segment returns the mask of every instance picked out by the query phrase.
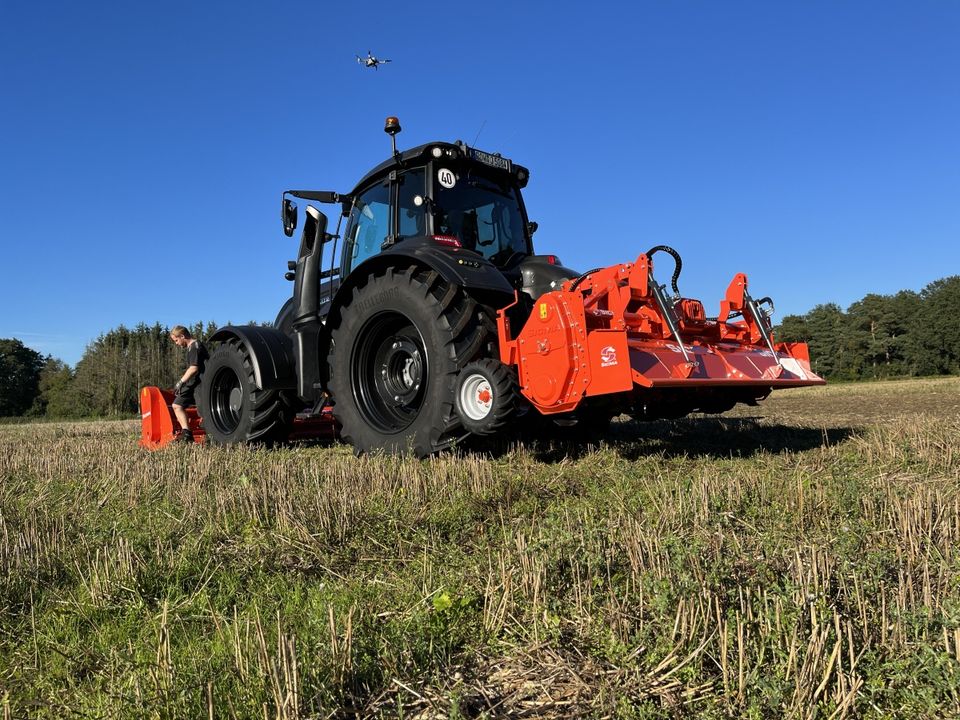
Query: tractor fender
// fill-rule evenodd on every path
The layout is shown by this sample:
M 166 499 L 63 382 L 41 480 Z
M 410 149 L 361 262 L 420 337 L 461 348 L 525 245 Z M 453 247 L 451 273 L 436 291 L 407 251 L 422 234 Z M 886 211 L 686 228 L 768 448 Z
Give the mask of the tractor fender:
M 388 265 L 397 265 L 404 259 L 412 260 L 424 266 L 434 269 L 450 284 L 462 287 L 468 291 L 476 291 L 488 293 L 502 293 L 512 299 L 514 288 L 499 269 L 479 254 L 460 248 L 441 245 L 429 237 L 406 238 L 402 243 L 395 245 L 365 261 L 352 272 L 351 276 L 379 262 Z
M 256 387 L 263 390 L 297 389 L 297 382 L 292 339 L 279 330 L 271 327 L 249 326 L 225 326 L 214 333 L 208 340 L 221 342 L 233 339 L 239 340 L 247 348 L 252 366 Z
M 370 275 L 388 269 L 416 265 L 434 270 L 445 280 L 452 285 L 460 287 L 472 295 L 481 295 L 491 300 L 490 304 L 500 307 L 512 301 L 514 297 L 514 288 L 498 268 L 473 252 L 439 246 L 428 238 L 410 238 L 397 245 L 366 260 L 351 271 L 339 287 L 330 304 L 328 318 L 336 318 L 346 298 L 351 296 L 353 288 Z

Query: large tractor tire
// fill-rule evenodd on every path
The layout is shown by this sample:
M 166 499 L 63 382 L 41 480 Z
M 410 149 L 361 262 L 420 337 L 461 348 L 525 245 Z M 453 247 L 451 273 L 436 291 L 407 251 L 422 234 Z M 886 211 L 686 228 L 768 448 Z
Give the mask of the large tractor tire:
M 454 382 L 459 371 L 471 361 L 490 354 L 496 329 L 490 312 L 459 288 L 447 283 L 435 271 L 415 266 L 401 269 L 389 268 L 370 275 L 357 286 L 332 321 L 331 389 L 333 393 L 335 417 L 341 425 L 341 439 L 351 443 L 358 453 L 386 452 L 399 454 L 411 452 L 422 458 L 443 449 L 466 434 L 454 409 Z
M 293 391 L 261 390 L 255 384 L 253 366 L 247 349 L 239 340 L 231 339 L 221 344 L 211 355 L 206 364 L 203 379 L 197 393 L 198 410 L 208 439 L 215 444 L 257 443 L 272 444 L 286 440 L 290 433 L 295 415 Z

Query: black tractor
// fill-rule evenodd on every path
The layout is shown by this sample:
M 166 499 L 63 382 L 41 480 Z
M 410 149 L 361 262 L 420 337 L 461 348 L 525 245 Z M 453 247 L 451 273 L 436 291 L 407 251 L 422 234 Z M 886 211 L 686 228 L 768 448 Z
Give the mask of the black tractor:
M 388 117 L 385 130 L 392 137 L 393 155 L 364 176 L 351 192 L 288 191 L 283 194 L 281 214 L 285 235 L 292 236 L 299 220 L 293 198 L 337 206 L 339 220 L 336 233 L 328 233 L 328 217 L 313 205 L 306 205 L 298 258 L 288 263 L 287 279 L 293 281 L 293 295 L 280 310 L 273 327 L 230 326 L 219 329 L 211 339 L 220 343 L 209 359 L 197 400 L 208 440 L 221 444 L 283 441 L 289 437 L 296 420 L 323 415 L 331 405 L 342 437 L 360 452 L 412 452 L 422 457 L 445 448 L 470 433 L 491 434 L 507 423 L 519 404 L 514 369 L 499 362 L 496 311 L 511 304 L 519 323 L 529 315 L 534 300 L 578 274 L 562 266 L 553 255 L 535 255 L 532 237 L 537 226 L 528 219 L 521 193 L 529 178 L 528 170 L 504 157 L 457 143 L 433 142 L 401 152 L 396 149 L 399 120 Z M 487 387 L 499 398 L 494 407 L 484 401 Z

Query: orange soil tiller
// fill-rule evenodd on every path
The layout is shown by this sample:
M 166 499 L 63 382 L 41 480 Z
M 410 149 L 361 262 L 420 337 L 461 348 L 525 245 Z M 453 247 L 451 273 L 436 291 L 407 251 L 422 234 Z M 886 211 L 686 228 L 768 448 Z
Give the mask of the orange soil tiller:
M 140 393 L 141 433 L 140 446 L 153 451 L 172 443 L 181 429 L 172 409 L 172 404 L 176 394 L 171 390 L 151 386 L 142 388 Z M 318 417 L 296 417 L 289 440 L 323 439 L 334 439 L 336 435 L 336 425 L 330 408 L 326 408 Z M 206 436 L 202 421 L 195 406 L 186 409 L 189 426 L 194 438 L 194 443 L 201 444 L 205 442 Z
M 517 367 L 522 394 L 544 414 L 569 412 L 591 396 L 629 393 L 636 414 L 648 417 L 676 417 L 693 411 L 721 412 L 740 402 L 754 403 L 776 388 L 826 384 L 811 369 L 808 349 L 805 343 L 775 343 L 769 322 L 773 302 L 766 298 L 755 300 L 748 294 L 746 274 L 737 274 L 729 285 L 717 318 L 707 318 L 701 301 L 680 297 L 675 284 L 679 271 L 679 257 L 673 253 L 678 266 L 672 284 L 677 297 L 669 297 L 652 276 L 653 265 L 647 254 L 641 254 L 636 261 L 595 270 L 563 283 L 561 289 L 541 295 L 518 336 L 512 336 L 506 307 L 498 313 L 501 362 Z

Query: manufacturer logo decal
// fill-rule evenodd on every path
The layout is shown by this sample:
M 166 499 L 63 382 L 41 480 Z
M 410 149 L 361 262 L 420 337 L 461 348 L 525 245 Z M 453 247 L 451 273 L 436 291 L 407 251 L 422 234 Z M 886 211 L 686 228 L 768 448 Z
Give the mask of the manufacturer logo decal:
M 451 189 L 455 187 L 456 183 L 456 178 L 453 172 L 448 169 L 441 168 L 438 172 L 438 181 L 444 188 Z
M 539 314 L 540 320 L 544 321 L 548 319 L 549 311 L 549 307 L 547 303 L 539 303 Z
M 605 367 L 614 366 L 618 364 L 616 353 L 616 349 L 612 346 L 606 346 L 601 349 L 600 353 L 601 367 Z

